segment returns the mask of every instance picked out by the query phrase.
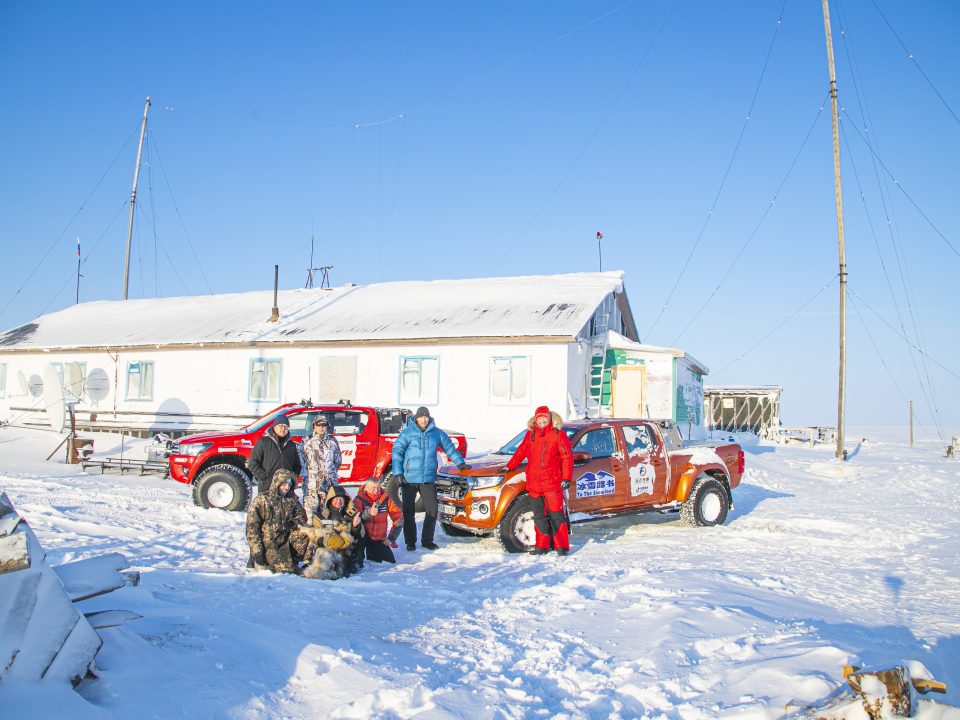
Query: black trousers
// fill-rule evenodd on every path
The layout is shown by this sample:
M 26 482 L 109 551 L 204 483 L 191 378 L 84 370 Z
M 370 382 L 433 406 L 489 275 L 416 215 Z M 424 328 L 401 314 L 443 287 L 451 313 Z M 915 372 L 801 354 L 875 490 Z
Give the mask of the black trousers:
M 405 484 L 401 486 L 401 493 L 403 508 L 403 526 L 404 538 L 407 545 L 416 545 L 417 529 L 415 517 L 415 508 L 416 500 L 418 493 L 423 502 L 425 513 L 421 537 L 421 544 L 428 544 L 433 543 L 438 511 L 436 488 L 433 483 L 425 483 L 421 484 Z
M 366 559 L 373 562 L 382 562 L 395 563 L 396 561 L 392 549 L 381 540 L 371 540 L 370 536 L 365 536 L 362 541 Z

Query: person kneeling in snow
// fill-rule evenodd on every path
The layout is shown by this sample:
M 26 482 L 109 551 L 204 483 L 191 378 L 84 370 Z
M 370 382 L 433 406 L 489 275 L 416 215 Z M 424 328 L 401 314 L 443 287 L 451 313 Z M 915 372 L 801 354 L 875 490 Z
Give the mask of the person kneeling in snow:
M 313 519 L 312 525 L 303 527 L 302 531 L 308 538 L 307 557 L 310 563 L 303 571 L 303 576 L 318 579 L 335 579 L 348 576 L 360 570 L 363 564 L 363 527 L 361 523 L 362 508 L 358 501 L 350 499 L 341 486 L 334 486 L 328 490 L 322 511 Z
M 387 534 L 388 519 L 392 520 L 395 528 L 402 518 L 402 511 L 381 487 L 376 478 L 368 478 L 354 501 L 359 502 L 362 509 L 361 516 L 365 532 L 362 542 L 362 547 L 366 555 L 366 559 L 375 562 L 396 563 Z
M 279 469 L 273 475 L 268 491 L 257 495 L 248 509 L 246 524 L 246 535 L 255 569 L 267 569 L 273 572 L 295 573 L 307 547 L 308 538 L 298 529 L 306 520 L 304 511 L 292 489 L 297 476 L 289 470 Z

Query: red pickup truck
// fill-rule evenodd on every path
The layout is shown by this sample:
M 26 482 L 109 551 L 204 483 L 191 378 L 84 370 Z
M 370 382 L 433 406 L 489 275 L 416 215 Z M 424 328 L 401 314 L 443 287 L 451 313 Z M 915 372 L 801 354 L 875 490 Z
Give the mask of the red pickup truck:
M 340 484 L 359 484 L 371 476 L 388 482 L 391 473 L 392 446 L 398 434 L 411 415 L 411 410 L 396 408 L 379 408 L 348 405 L 315 405 L 308 403 L 290 404 L 280 406 L 252 423 L 234 432 L 219 432 L 186 436 L 170 443 L 169 452 L 169 470 L 171 477 L 179 482 L 193 485 L 193 500 L 197 506 L 235 511 L 245 510 L 251 497 L 252 479 L 246 463 L 255 444 L 278 416 L 283 415 L 288 419 L 292 439 L 299 443 L 307 436 L 317 415 L 325 415 L 340 446 L 342 461 L 339 471 Z M 465 437 L 460 433 L 447 432 L 463 456 L 467 451 Z
M 638 419 L 593 419 L 566 422 L 563 427 L 573 446 L 574 474 L 565 498 L 572 521 L 645 510 L 678 511 L 685 524 L 703 526 L 723 524 L 733 503 L 732 490 L 739 484 L 744 470 L 744 452 L 737 443 L 699 444 L 680 448 L 680 436 L 673 422 Z M 437 489 L 441 527 L 449 536 L 496 535 L 507 552 L 531 551 L 534 544 L 532 513 L 525 485 L 525 465 L 503 474 L 497 472 L 516 450 L 527 431 L 521 432 L 493 455 L 470 459 L 471 469 L 461 472 L 449 464 L 438 472 Z

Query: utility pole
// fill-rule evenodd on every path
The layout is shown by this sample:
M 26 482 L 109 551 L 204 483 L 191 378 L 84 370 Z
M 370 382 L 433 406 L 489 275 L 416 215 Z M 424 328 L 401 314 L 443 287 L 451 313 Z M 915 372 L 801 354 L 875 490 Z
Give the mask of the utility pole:
M 142 150 L 146 127 L 148 110 L 151 103 L 148 95 L 145 102 L 138 147 L 134 177 L 131 195 L 125 258 L 124 269 L 123 292 L 122 300 L 128 300 L 129 268 L 135 205 Z
M 835 457 L 839 459 L 844 456 L 845 391 L 845 362 L 846 358 L 845 339 L 845 314 L 847 273 L 846 269 L 841 176 L 837 88 L 828 0 L 822 0 L 828 62 L 832 119 L 836 214 L 838 234 L 840 291 L 839 296 L 839 363 L 837 445 Z
M 76 304 L 79 304 L 79 296 L 80 284 L 81 272 L 80 274 L 81 266 L 81 259 L 80 240 L 79 235 L 76 240 L 77 248 L 77 272 L 76 295 Z
M 913 425 L 913 404 L 911 399 L 909 402 L 909 447 L 913 448 L 914 444 Z
M 599 270 L 602 273 L 602 253 L 601 242 L 603 237 L 602 232 L 598 231 L 596 234 L 598 245 Z

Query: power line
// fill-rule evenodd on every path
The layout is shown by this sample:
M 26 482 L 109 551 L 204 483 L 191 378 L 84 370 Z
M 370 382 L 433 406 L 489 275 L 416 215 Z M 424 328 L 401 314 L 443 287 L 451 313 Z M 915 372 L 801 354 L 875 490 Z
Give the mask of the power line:
M 851 290 L 847 293 L 851 293 L 872 313 L 897 335 L 903 338 L 919 353 L 956 379 L 960 380 L 960 375 L 938 361 L 920 348 L 913 344 L 911 340 L 901 333 L 876 311 L 861 297 Z
M 0 315 L 4 312 L 27 285 L 37 271 L 44 263 L 58 243 L 66 233 L 76 219 L 84 209 L 87 203 L 96 191 L 139 129 L 139 121 L 99 179 L 71 218 L 24 281 L 7 302 L 0 310 Z
M 758 341 L 732 361 L 713 374 L 715 377 L 734 365 L 768 339 L 797 315 L 832 285 L 838 279 L 839 275 L 835 275 L 834 277 L 807 300 L 784 320 Z
M 871 3 L 892 33 L 906 54 L 908 59 L 914 65 L 956 122 L 960 125 L 960 118 L 930 79 L 917 61 L 914 55 L 905 44 L 885 15 L 876 4 L 875 0 L 871 0 Z
M 794 157 L 769 203 L 751 232 L 711 293 L 701 305 L 670 345 L 676 347 L 677 343 L 684 334 L 717 294 L 725 281 L 729 276 L 758 232 L 761 226 L 774 205 L 800 157 L 825 107 L 826 98 L 820 102 L 818 111 Z
M 158 157 L 158 162 L 169 194 L 172 201 L 183 232 L 194 259 L 197 268 L 207 288 L 209 294 L 214 294 L 205 274 L 204 270 L 188 232 L 179 207 L 174 197 L 172 190 L 156 141 L 151 131 L 150 140 Z
M 665 301 L 644 337 L 649 338 L 671 301 L 698 247 L 713 216 L 732 167 L 742 143 L 747 127 L 750 121 L 778 34 L 782 24 L 782 18 L 787 0 L 784 0 L 777 17 L 776 25 L 761 70 L 748 111 L 733 150 L 710 208 L 693 245 Z
M 669 11 L 622 87 L 572 162 L 535 213 L 494 267 L 493 272 L 497 271 L 503 262 L 513 251 L 560 189 L 584 155 L 628 89 L 667 24 L 680 0 L 675 0 Z

